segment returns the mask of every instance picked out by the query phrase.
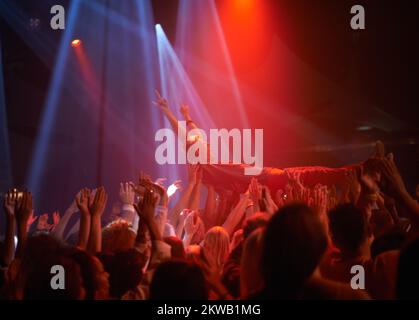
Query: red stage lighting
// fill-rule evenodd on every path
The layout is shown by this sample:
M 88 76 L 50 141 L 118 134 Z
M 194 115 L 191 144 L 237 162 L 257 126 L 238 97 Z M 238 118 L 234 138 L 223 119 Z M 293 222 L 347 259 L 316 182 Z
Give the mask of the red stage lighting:
M 74 48 L 79 47 L 81 44 L 81 40 L 79 39 L 75 39 L 71 42 L 71 46 Z
M 254 4 L 256 2 L 253 0 L 235 0 L 235 5 L 237 9 L 246 10 L 250 10 Z

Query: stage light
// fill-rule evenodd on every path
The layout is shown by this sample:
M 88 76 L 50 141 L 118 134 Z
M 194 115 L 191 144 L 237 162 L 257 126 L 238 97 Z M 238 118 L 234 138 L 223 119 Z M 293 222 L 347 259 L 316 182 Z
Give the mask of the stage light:
M 74 39 L 73 41 L 72 39 L 71 46 L 74 48 L 79 47 L 81 44 L 81 40 L 79 39 Z
M 42 174 L 44 173 L 45 161 L 48 149 L 51 133 L 53 128 L 57 110 L 57 104 L 60 94 L 64 75 L 67 64 L 67 60 L 70 40 L 73 36 L 73 32 L 80 5 L 80 0 L 72 1 L 70 6 L 67 25 L 63 36 L 60 42 L 59 48 L 55 62 L 51 81 L 50 82 L 47 96 L 43 112 L 39 131 L 37 135 L 31 163 L 26 182 L 27 187 L 35 193 L 35 196 L 39 198 L 40 194 L 40 185 Z

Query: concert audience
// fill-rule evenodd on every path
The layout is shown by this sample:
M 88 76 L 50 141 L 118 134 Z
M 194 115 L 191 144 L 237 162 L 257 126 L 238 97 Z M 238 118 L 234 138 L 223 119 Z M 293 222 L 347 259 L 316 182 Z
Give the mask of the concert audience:
M 10 189 L 3 198 L 6 227 L 0 249 L 0 299 L 74 299 L 85 300 L 124 299 L 348 299 L 418 299 L 419 242 L 417 236 L 419 221 L 418 186 L 414 198 L 408 192 L 391 153 L 385 157 L 382 144 L 377 144 L 377 153 L 354 169 L 347 169 L 345 182 L 340 185 L 312 184 L 305 181 L 302 171 L 287 171 L 287 185 L 282 189 L 271 189 L 254 178 L 245 186 L 239 180 L 236 187 L 214 185 L 205 177 L 206 165 L 188 165 L 188 182 L 181 191 L 179 180 L 166 189 L 161 178 L 155 182 L 142 173 L 137 183 L 121 182 L 119 193 L 120 203 L 109 207 L 107 191 L 101 186 L 94 190 L 83 188 L 76 195 L 71 205 L 60 218 L 59 212 L 35 216 L 31 192 Z M 178 124 L 170 110 L 166 100 L 159 96 L 158 104 L 173 126 Z M 182 113 L 192 129 L 196 127 L 189 115 L 187 106 L 182 106 Z M 103 221 L 106 208 L 114 213 L 112 221 Z M 59 268 L 53 272 L 52 266 L 63 266 L 65 279 L 59 279 Z M 178 192 L 178 201 L 173 203 L 173 192 Z M 206 197 L 204 206 L 199 205 L 205 193 Z M 65 288 L 60 288 L 60 281 L 65 281 Z

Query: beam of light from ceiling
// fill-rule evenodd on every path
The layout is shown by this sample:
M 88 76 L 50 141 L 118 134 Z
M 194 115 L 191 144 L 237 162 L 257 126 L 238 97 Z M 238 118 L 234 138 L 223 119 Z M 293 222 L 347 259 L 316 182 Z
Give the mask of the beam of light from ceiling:
M 205 61 L 212 66 L 213 73 L 216 73 L 218 77 L 227 79 L 222 89 L 218 88 L 218 94 L 214 94 L 214 87 L 208 83 L 206 86 L 201 85 L 197 90 L 202 94 L 201 90 L 208 91 L 207 97 L 212 97 L 206 102 L 208 105 L 213 104 L 214 108 L 213 112 L 217 112 L 217 105 L 223 104 L 223 109 L 227 103 L 233 113 L 237 113 L 239 122 L 236 126 L 250 128 L 249 122 L 244 105 L 238 82 L 235 73 L 228 48 L 215 3 L 213 0 L 203 1 L 196 1 L 180 0 L 178 12 L 178 17 L 175 49 L 179 55 L 181 61 L 187 70 L 189 70 L 190 57 L 192 56 Z M 223 98 L 217 102 L 217 96 Z M 201 78 L 198 82 L 202 82 Z
M 40 180 L 51 131 L 57 109 L 57 100 L 59 96 L 62 85 L 63 74 L 66 68 L 66 63 L 70 47 L 77 15 L 80 5 L 80 0 L 72 0 L 70 6 L 67 18 L 66 28 L 62 37 L 54 68 L 53 74 L 51 79 L 46 101 L 43 112 L 40 128 L 36 139 L 34 151 L 26 183 L 27 187 L 35 193 L 38 192 L 38 188 Z
M 160 110 L 151 103 L 156 99 L 155 94 L 155 90 L 160 88 L 160 79 L 157 43 L 155 28 L 155 23 L 152 8 L 150 1 L 136 0 L 137 12 L 139 23 L 139 36 L 143 38 L 142 44 L 140 48 L 142 61 L 145 67 L 146 78 L 146 82 L 142 84 L 143 88 L 145 87 L 146 95 L 145 94 L 146 99 L 145 104 L 150 108 L 151 126 L 153 133 L 157 132 L 158 130 L 167 126 Z M 167 177 L 169 183 L 178 179 L 184 180 L 187 178 L 186 174 L 186 170 L 181 170 L 180 166 L 161 166 L 156 163 L 157 168 L 154 171 L 158 177 Z
M 181 119 L 180 114 L 178 110 L 182 103 L 185 103 L 192 107 L 191 110 L 192 117 L 196 119 L 197 125 L 205 130 L 216 127 L 211 115 L 208 111 L 185 70 L 176 53 L 169 41 L 164 31 L 160 25 L 156 25 L 158 53 L 160 68 L 160 74 L 162 93 L 168 100 L 174 113 Z

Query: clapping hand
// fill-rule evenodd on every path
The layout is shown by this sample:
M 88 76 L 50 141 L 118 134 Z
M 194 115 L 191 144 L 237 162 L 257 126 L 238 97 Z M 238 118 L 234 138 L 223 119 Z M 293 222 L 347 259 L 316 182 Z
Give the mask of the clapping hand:
M 149 223 L 154 219 L 155 209 L 156 204 L 158 199 L 154 195 L 154 191 L 151 189 L 147 188 L 144 193 L 144 196 L 142 202 L 138 204 L 135 204 L 134 206 L 139 217 L 143 219 L 148 223 Z
M 97 189 L 97 190 L 94 197 L 92 202 L 89 206 L 89 211 L 92 217 L 93 216 L 102 216 L 103 213 L 105 209 L 108 197 L 108 196 L 103 186 L 102 186 Z
M 75 200 L 76 204 L 79 209 L 81 214 L 84 215 L 90 215 L 89 210 L 89 199 L 91 195 L 91 191 L 89 189 L 85 188 L 84 188 L 76 195 Z

